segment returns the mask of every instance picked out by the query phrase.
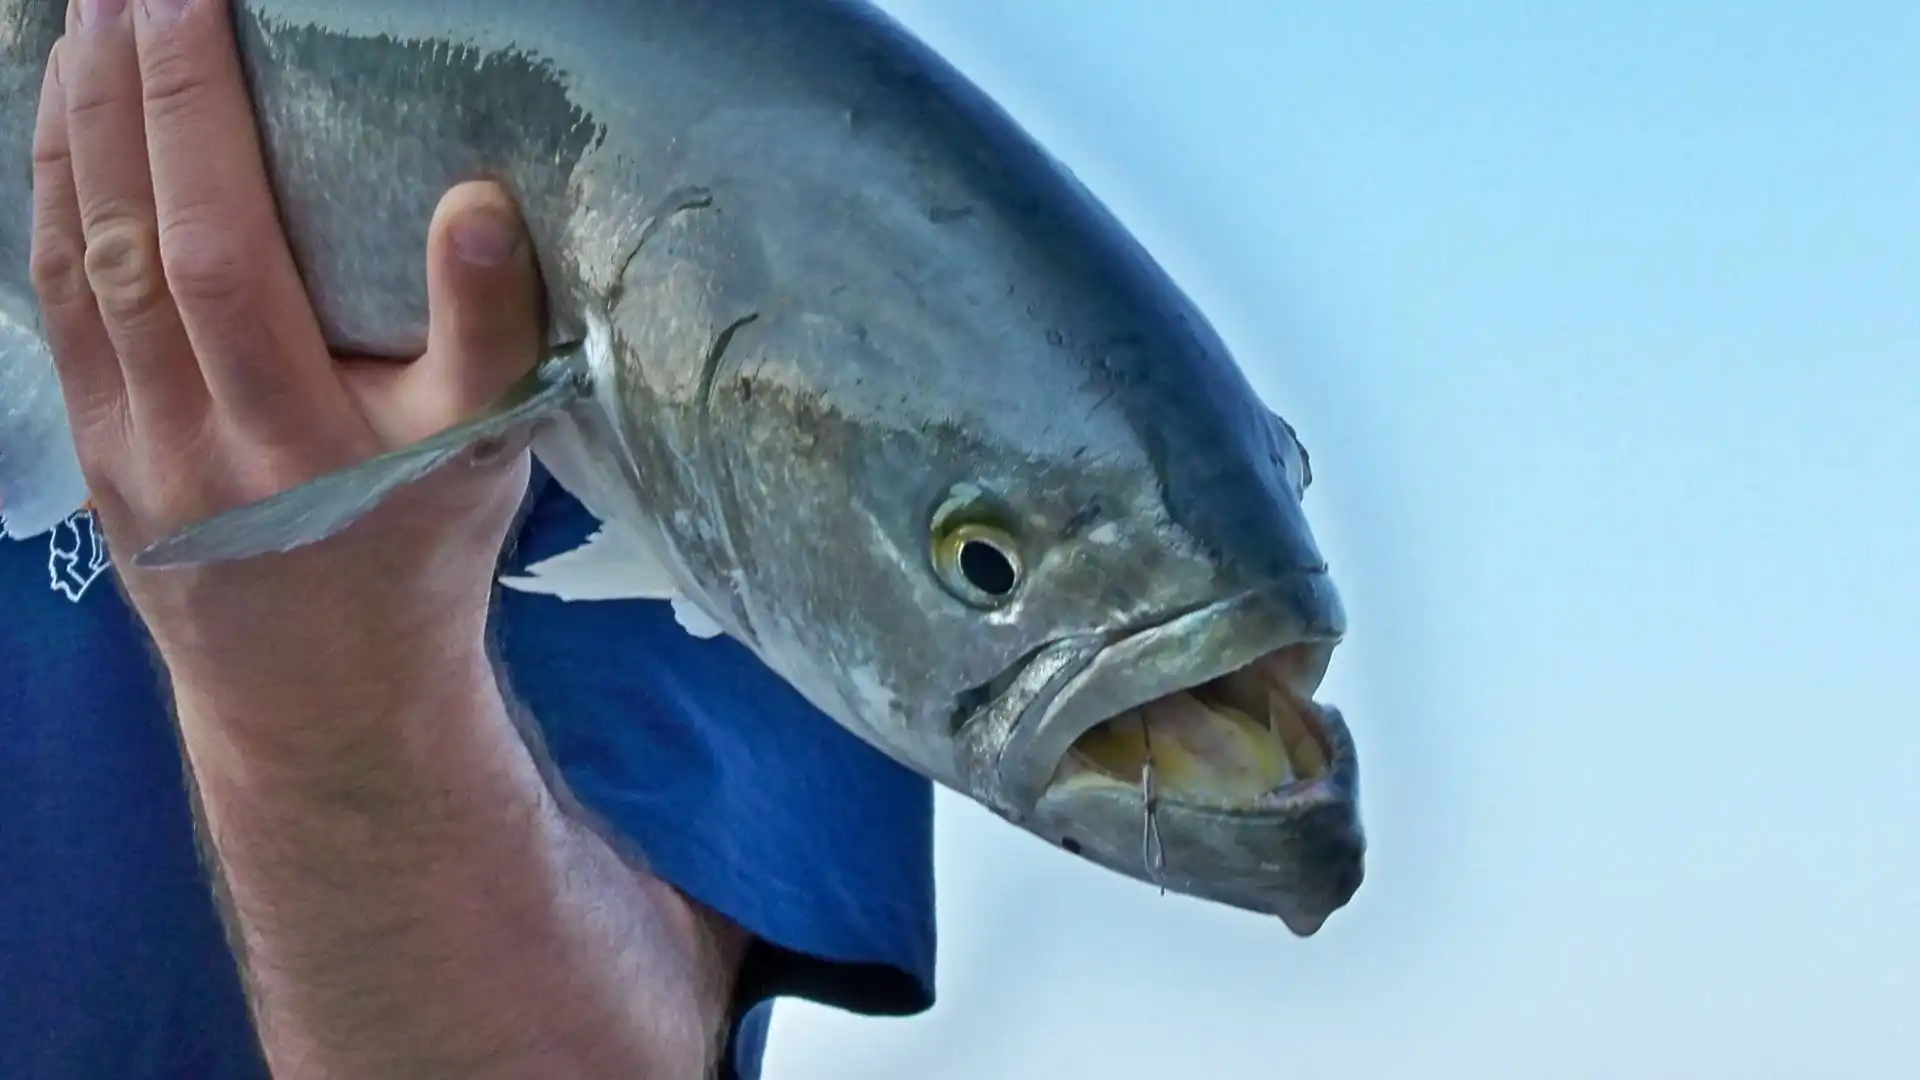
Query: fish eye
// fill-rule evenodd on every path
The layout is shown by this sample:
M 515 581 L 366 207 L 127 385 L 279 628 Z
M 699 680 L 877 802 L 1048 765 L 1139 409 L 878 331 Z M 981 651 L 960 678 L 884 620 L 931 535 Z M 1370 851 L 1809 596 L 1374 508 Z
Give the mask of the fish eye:
M 1024 576 L 1024 567 L 1017 544 L 1007 532 L 986 524 L 969 523 L 944 530 L 936 539 L 934 555 L 935 568 L 943 585 L 961 600 L 978 607 L 993 607 L 1002 604 L 1016 592 Z

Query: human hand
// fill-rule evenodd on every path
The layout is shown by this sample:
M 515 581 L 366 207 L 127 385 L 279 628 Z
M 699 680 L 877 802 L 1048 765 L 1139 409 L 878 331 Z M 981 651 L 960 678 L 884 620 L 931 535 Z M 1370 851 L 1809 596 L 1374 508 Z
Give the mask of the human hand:
M 462 648 L 483 631 L 494 563 L 526 484 L 527 454 L 447 469 L 399 494 L 343 534 L 295 552 L 232 563 L 153 571 L 132 567 L 131 555 L 181 528 L 446 428 L 490 402 L 535 363 L 541 342 L 538 272 L 509 197 L 492 185 L 467 185 L 450 192 L 435 215 L 427 258 L 432 327 L 423 357 L 409 364 L 335 358 L 328 352 L 276 216 L 224 2 L 213 0 L 88 0 L 48 65 L 36 135 L 33 275 L 93 503 L 124 584 L 170 667 L 278 673 L 361 640 L 391 654 L 395 633 L 408 635 L 409 651 L 430 648 L 435 632 Z

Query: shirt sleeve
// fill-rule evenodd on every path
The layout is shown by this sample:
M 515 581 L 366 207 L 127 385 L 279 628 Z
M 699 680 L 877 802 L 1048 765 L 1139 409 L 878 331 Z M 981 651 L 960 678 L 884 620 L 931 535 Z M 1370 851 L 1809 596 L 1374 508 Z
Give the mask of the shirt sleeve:
M 908 1015 L 932 1005 L 935 944 L 931 786 L 823 716 L 738 643 L 727 638 L 697 639 L 679 626 L 665 601 L 568 601 L 503 589 L 496 618 L 499 649 L 512 691 L 535 720 L 550 761 L 585 808 L 639 851 L 651 872 L 742 926 L 752 937 L 737 987 L 728 1058 L 739 1080 L 757 1076 L 773 999 L 789 995 L 868 1015 Z M 589 513 L 536 466 L 526 519 L 502 566 L 509 574 L 578 545 L 598 526 Z

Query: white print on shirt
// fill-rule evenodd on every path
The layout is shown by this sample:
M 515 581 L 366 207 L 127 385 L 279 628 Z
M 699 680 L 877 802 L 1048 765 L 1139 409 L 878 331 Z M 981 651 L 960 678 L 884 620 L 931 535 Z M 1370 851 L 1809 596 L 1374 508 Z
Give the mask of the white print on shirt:
M 80 510 L 58 525 L 50 534 L 48 568 L 52 589 L 74 603 L 80 602 L 91 585 L 109 568 L 110 562 L 106 543 L 90 510 Z

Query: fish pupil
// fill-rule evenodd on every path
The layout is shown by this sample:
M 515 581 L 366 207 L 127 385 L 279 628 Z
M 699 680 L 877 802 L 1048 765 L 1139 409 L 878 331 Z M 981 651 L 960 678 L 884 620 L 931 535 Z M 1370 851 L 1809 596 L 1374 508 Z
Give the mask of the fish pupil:
M 969 539 L 961 545 L 959 553 L 959 569 L 970 585 L 988 595 L 1002 597 L 1011 592 L 1016 585 L 1017 571 L 1012 559 L 994 544 L 978 539 Z

